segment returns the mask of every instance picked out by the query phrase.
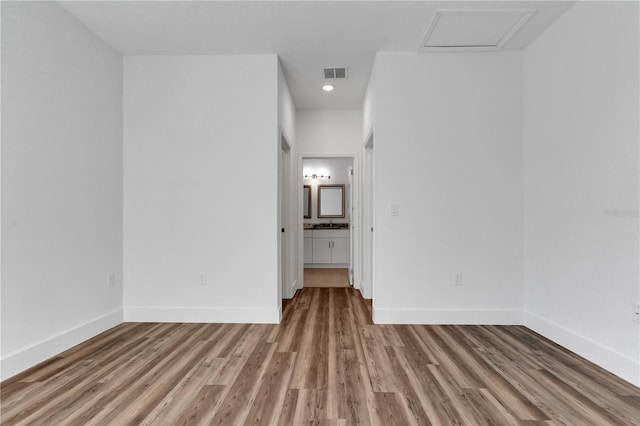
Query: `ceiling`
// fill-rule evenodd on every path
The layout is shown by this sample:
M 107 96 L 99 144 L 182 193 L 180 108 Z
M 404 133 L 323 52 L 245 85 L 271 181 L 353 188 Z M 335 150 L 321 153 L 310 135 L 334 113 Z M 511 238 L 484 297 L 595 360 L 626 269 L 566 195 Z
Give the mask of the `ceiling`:
M 360 109 L 376 51 L 417 51 L 421 48 L 427 28 L 438 9 L 535 9 L 535 13 L 502 48 L 510 50 L 524 48 L 575 2 L 567 1 L 312 1 L 61 1 L 61 5 L 116 50 L 125 55 L 247 54 L 276 53 L 279 57 L 297 109 Z M 333 92 L 323 92 L 321 88 L 324 82 L 323 67 L 348 67 L 348 79 L 335 81 Z M 467 41 L 475 36 L 467 25 L 461 29 Z M 456 34 L 455 23 L 446 33 Z M 420 54 L 441 54 L 433 51 Z

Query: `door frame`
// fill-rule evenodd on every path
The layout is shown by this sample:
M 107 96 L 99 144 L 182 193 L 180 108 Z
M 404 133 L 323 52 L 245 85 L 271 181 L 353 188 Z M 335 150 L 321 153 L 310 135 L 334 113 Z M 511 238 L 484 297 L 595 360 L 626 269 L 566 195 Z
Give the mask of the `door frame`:
M 277 273 L 278 277 L 278 283 L 277 300 L 280 320 L 282 317 L 282 299 L 286 292 L 286 288 L 288 281 L 288 266 L 292 260 L 292 256 L 294 252 L 287 243 L 288 236 L 292 230 L 288 229 L 290 222 L 291 212 L 289 207 L 289 200 L 290 194 L 288 190 L 290 179 L 290 156 L 292 153 L 290 140 L 282 127 L 280 127 L 279 136 L 278 169 L 278 225 L 277 229 L 278 259 Z
M 371 127 L 364 141 L 363 150 L 362 208 L 362 231 L 361 235 L 362 239 L 362 288 L 363 297 L 372 299 L 375 306 L 375 168 L 374 145 L 374 129 Z

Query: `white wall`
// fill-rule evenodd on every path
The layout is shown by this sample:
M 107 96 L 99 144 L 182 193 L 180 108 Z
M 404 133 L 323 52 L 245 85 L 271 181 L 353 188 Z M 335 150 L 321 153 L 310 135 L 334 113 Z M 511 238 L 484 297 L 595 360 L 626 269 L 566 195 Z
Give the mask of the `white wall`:
M 324 154 L 331 155 L 348 154 L 352 155 L 361 151 L 363 138 L 362 129 L 362 112 L 358 110 L 298 110 L 296 116 L 296 150 L 302 154 Z
M 295 144 L 296 130 L 296 112 L 295 105 L 290 92 L 280 61 L 278 59 L 278 122 L 282 130 L 286 135 L 289 140 L 289 142 L 292 146 Z
M 524 52 L 525 105 L 524 112 L 525 204 L 525 323 L 531 328 L 636 384 L 640 385 L 640 327 L 631 321 L 631 303 L 640 303 L 638 265 L 639 117 L 638 63 L 639 41 L 638 2 L 579 2 L 562 16 Z
M 375 257 L 374 320 L 379 323 L 520 323 L 522 302 L 522 157 L 521 142 L 522 89 L 521 54 L 513 53 L 473 54 L 378 53 L 375 64 Z M 453 286 L 453 275 L 457 270 L 463 274 L 463 286 Z M 399 216 L 392 217 L 389 211 L 392 204 L 399 204 Z
M 362 132 L 364 138 L 367 138 L 371 132 L 375 121 L 376 82 L 377 56 L 376 57 L 371 72 L 363 101 L 362 110 L 361 109 L 363 129 Z M 362 142 L 366 144 L 366 141 Z
M 122 322 L 122 58 L 54 2 L 2 2 L 2 331 L 2 380 L 105 330 Z M 108 276 L 115 274 L 115 287 L 107 288 Z
M 280 144 L 278 124 L 278 68 L 276 55 L 126 57 L 124 63 L 124 231 L 125 320 L 139 321 L 278 322 L 278 299 L 278 159 Z M 201 286 L 201 274 L 206 274 L 208 283 Z
M 356 265 L 356 270 L 359 270 L 361 279 L 360 290 L 364 298 L 375 298 L 374 291 L 374 277 L 373 265 L 375 258 L 374 236 L 370 229 L 375 229 L 375 219 L 373 206 L 375 195 L 375 158 L 374 151 L 375 129 L 376 71 L 377 67 L 375 59 L 362 105 L 363 140 L 361 148 L 362 156 L 362 166 L 360 171 L 361 181 L 361 190 L 360 202 L 362 207 L 360 211 L 361 229 L 359 244 L 362 248 L 360 265 Z

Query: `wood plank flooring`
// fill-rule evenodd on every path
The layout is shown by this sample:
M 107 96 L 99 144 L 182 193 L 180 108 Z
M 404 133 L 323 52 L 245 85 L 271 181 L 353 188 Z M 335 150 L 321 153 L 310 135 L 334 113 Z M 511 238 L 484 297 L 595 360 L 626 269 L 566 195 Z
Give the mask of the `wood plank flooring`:
M 281 325 L 237 324 L 180 324 L 124 323 L 1 384 L 1 424 L 72 425 L 299 424 L 462 425 L 640 425 L 640 390 L 521 326 L 434 326 L 372 325 L 369 305 L 356 290 L 348 288 L 305 288 L 286 304 Z

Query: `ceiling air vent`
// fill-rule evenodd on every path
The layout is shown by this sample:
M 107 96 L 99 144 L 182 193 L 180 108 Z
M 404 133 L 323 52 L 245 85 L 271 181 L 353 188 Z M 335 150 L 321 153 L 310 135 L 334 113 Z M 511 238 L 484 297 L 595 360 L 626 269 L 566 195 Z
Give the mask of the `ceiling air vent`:
M 347 68 L 345 67 L 332 67 L 328 68 L 324 68 L 324 78 L 327 79 L 346 79 L 347 77 Z
M 425 51 L 496 51 L 501 49 L 536 12 L 536 9 L 438 9 L 435 13 L 428 27 L 419 49 Z

